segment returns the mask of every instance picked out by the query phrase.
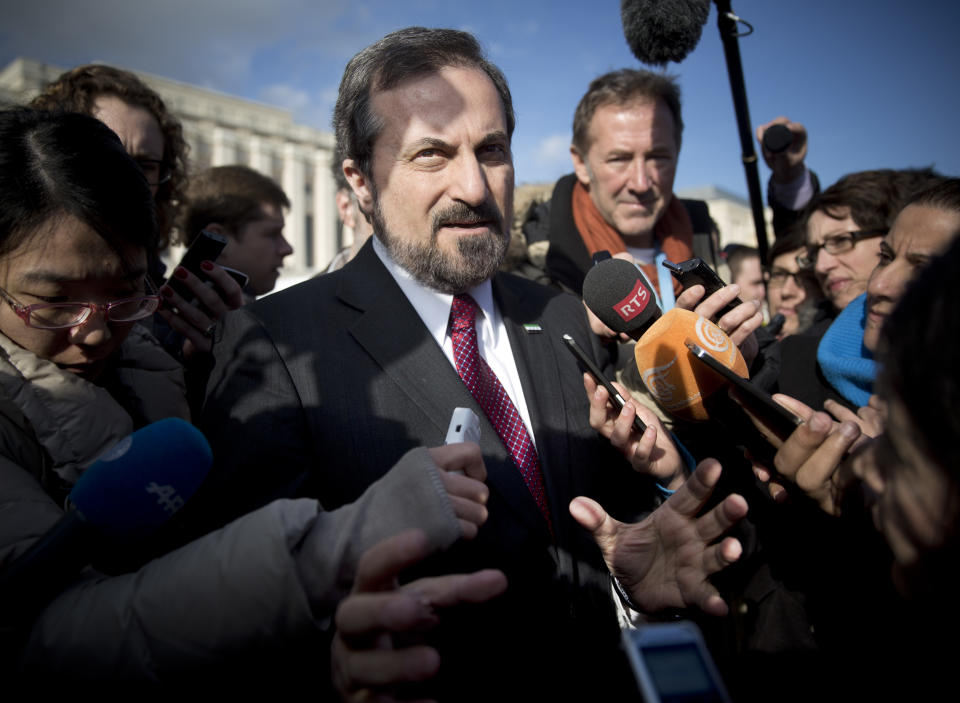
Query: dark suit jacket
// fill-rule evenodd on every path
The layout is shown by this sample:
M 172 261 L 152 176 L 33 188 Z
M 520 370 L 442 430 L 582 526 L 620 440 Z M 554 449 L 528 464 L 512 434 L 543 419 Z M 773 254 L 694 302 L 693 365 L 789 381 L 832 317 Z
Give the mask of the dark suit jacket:
M 469 406 L 481 417 L 481 442 L 491 491 L 488 520 L 476 540 L 462 542 L 423 566 L 424 573 L 445 573 L 491 567 L 504 569 L 510 584 L 507 595 L 488 605 L 464 607 L 446 615 L 439 640 L 448 685 L 470 675 L 470 690 L 449 689 L 453 698 L 519 695 L 525 686 L 529 692 L 590 690 L 602 665 L 621 671 L 606 572 L 593 541 L 569 516 L 567 505 L 576 495 L 589 495 L 612 507 L 630 491 L 629 505 L 650 508 L 649 487 L 588 425 L 588 406 L 580 372 L 561 340 L 562 333 L 572 334 L 584 348 L 599 352 L 578 299 L 510 275 L 498 274 L 493 281 L 494 296 L 507 329 L 531 417 L 556 535 L 555 542 L 502 442 L 369 243 L 347 267 L 266 298 L 227 316 L 215 348 L 216 361 L 201 422 L 217 457 L 211 493 L 218 499 L 220 522 L 280 495 L 316 496 L 328 510 L 354 500 L 412 447 L 442 445 L 453 408 Z M 526 331 L 523 323 L 538 323 L 542 331 Z M 504 689 L 507 680 L 520 682 Z

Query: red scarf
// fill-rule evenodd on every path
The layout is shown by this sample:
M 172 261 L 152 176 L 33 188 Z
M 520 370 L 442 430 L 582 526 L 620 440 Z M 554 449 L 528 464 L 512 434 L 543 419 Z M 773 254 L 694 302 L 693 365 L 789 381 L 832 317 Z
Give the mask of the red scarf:
M 574 222 L 591 256 L 598 251 L 606 250 L 613 254 L 628 251 L 619 233 L 603 218 L 583 184 L 578 180 L 574 185 L 572 197 L 572 209 Z M 678 198 L 672 196 L 669 205 L 654 228 L 654 242 L 670 261 L 679 262 L 692 258 L 693 226 L 686 209 Z M 644 273 L 653 285 L 659 290 L 659 284 L 655 263 L 639 264 Z M 677 280 L 673 280 L 674 291 L 677 295 L 682 289 Z

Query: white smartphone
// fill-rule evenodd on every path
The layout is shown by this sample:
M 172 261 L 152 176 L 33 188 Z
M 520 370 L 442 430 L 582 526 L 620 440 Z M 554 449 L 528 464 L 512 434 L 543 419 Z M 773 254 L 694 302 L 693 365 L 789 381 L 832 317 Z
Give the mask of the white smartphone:
M 481 434 L 480 429 L 479 418 L 471 409 L 463 407 L 456 407 L 452 413 L 445 441 L 446 445 L 470 441 L 479 444 Z M 464 475 L 463 471 L 458 470 L 449 472 Z
M 729 703 L 729 696 L 710 655 L 699 629 L 694 622 L 679 620 L 674 622 L 649 624 L 633 629 L 622 629 L 622 640 L 642 694 L 645 703 Z
M 480 428 L 478 416 L 469 408 L 461 407 L 456 407 L 452 413 L 445 441 L 445 444 L 451 444 L 470 441 L 469 442 L 479 443 L 480 439 Z

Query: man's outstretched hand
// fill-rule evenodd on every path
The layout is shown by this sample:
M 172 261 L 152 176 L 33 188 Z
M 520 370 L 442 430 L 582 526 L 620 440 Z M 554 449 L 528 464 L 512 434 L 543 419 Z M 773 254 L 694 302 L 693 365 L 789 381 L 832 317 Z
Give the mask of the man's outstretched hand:
M 747 514 L 747 503 L 740 495 L 731 495 L 703 516 L 696 517 L 720 479 L 721 467 L 717 460 L 707 459 L 701 463 L 687 481 L 662 505 L 644 520 L 633 524 L 622 523 L 610 517 L 596 501 L 583 497 L 574 498 L 569 508 L 573 517 L 593 535 L 604 556 L 607 566 L 636 604 L 646 612 L 653 612 L 668 608 L 697 606 L 710 615 L 726 615 L 727 606 L 709 580 L 710 575 L 719 571 L 738 559 L 742 550 L 740 542 L 733 537 L 714 543 L 731 527 Z
M 439 652 L 426 645 L 394 647 L 393 635 L 422 632 L 436 625 L 442 616 L 443 609 L 462 603 L 482 603 L 500 594 L 507 588 L 506 578 L 502 572 L 488 569 L 469 574 L 457 574 L 421 579 L 399 587 L 397 578 L 401 572 L 429 556 L 430 550 L 426 534 L 418 530 L 409 530 L 383 541 L 367 550 L 359 561 L 353 593 L 339 604 L 335 618 L 337 631 L 331 647 L 333 682 L 342 699 L 348 701 L 393 701 L 391 694 L 395 685 L 427 679 L 435 675 L 440 665 Z

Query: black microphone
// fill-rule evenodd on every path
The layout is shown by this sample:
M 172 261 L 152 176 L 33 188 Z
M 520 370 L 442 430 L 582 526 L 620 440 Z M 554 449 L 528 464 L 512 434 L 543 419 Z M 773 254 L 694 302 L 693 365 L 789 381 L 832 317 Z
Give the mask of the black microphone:
M 769 321 L 766 326 L 767 331 L 772 335 L 775 336 L 779 335 L 785 323 L 786 317 L 781 313 L 776 313 Z
M 643 63 L 663 66 L 669 61 L 680 62 L 695 48 L 699 41 L 710 10 L 710 0 L 621 0 L 621 17 L 624 34 L 631 52 Z
M 656 302 L 653 288 L 641 270 L 634 264 L 622 259 L 607 258 L 596 262 L 586 275 L 583 285 L 583 300 L 593 313 L 608 327 L 617 332 L 624 332 L 636 341 L 662 314 Z
M 68 508 L 63 517 L 0 574 L 0 623 L 7 625 L 24 621 L 53 597 L 89 562 L 96 547 L 106 544 L 128 544 L 147 537 L 168 521 L 197 490 L 212 466 L 212 452 L 204 436 L 187 421 L 169 418 L 148 425 L 122 440 L 88 468 L 73 487 L 68 498 Z

